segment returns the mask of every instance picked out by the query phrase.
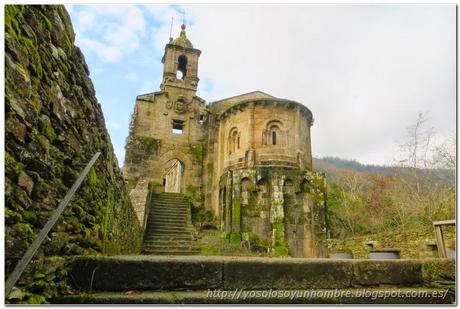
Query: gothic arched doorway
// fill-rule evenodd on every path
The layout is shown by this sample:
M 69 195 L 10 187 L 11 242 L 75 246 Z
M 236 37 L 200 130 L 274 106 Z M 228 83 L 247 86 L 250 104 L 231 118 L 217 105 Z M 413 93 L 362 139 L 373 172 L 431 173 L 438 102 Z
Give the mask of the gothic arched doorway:
M 182 182 L 182 178 L 184 170 L 184 164 L 180 161 L 176 159 L 172 159 L 166 163 L 165 167 L 164 180 L 164 191 L 167 192 L 181 193 Z

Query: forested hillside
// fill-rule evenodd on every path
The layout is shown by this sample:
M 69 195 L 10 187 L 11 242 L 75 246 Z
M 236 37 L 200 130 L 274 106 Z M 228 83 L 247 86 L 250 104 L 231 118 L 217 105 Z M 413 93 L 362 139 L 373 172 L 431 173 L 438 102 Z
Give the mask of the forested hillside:
M 432 221 L 455 219 L 455 172 L 456 162 L 455 141 L 454 137 L 447 138 L 436 144 L 432 142 L 432 131 L 424 129 L 427 122 L 426 116 L 420 114 L 417 123 L 407 128 L 406 142 L 400 146 L 399 151 L 390 166 L 364 165 L 354 160 L 346 160 L 338 158 L 328 157 L 321 159 L 313 159 L 314 170 L 325 172 L 328 185 L 328 192 L 327 203 L 329 222 L 329 232 L 331 237 L 342 239 L 356 236 L 415 229 L 432 229 Z

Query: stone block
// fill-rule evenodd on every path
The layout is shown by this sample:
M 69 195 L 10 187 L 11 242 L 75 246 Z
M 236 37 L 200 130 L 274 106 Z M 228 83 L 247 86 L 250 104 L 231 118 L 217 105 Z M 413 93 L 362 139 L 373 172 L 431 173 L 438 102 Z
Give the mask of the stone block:
M 192 290 L 210 288 L 218 288 L 222 286 L 222 263 L 217 260 L 208 259 L 202 260 L 192 258 L 188 259 L 180 258 L 153 256 L 115 256 L 113 257 L 84 257 L 77 258 L 70 262 L 70 276 L 73 287 L 80 290 L 91 291 L 156 290 Z
M 224 262 L 224 288 L 227 289 L 298 289 L 321 288 L 341 288 L 350 287 L 353 273 L 353 263 L 346 261 L 334 261 L 323 259 L 308 260 L 304 259 L 256 259 L 247 259 L 229 260 Z
M 384 284 L 397 285 L 420 284 L 423 282 L 422 277 L 422 267 L 420 261 L 406 260 L 383 260 L 377 261 L 361 260 L 355 262 L 354 271 L 354 285 L 380 285 Z

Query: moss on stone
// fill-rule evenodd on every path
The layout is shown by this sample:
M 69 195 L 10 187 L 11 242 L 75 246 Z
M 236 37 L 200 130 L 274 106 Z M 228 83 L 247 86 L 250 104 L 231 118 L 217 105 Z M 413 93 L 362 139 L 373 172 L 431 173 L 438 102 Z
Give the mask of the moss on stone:
M 51 143 L 56 139 L 56 134 L 52 126 L 45 126 L 44 130 L 44 134 L 47 136 Z
M 32 263 L 44 263 L 48 256 L 54 254 L 71 255 L 140 253 L 143 231 L 132 208 L 123 179 L 114 155 L 109 136 L 103 124 L 102 111 L 96 99 L 81 52 L 73 45 L 74 35 L 68 14 L 63 6 L 49 5 L 6 5 L 5 10 L 5 118 L 9 119 L 7 132 L 12 132 L 13 125 L 20 124 L 23 130 L 15 135 L 11 133 L 5 141 L 5 274 L 10 273 L 14 267 L 18 257 L 22 256 L 41 228 L 93 154 L 97 151 L 103 151 L 101 155 L 49 236 L 38 252 Z M 33 276 L 24 275 L 16 286 L 20 289 L 8 303 L 45 303 L 58 289 L 47 289 L 62 283 L 59 272 L 46 272 L 53 263 L 47 262 L 45 269 L 38 270 Z M 148 141 L 142 146 L 151 152 L 155 145 L 155 141 Z M 22 172 L 29 177 L 26 184 L 24 177 L 19 185 L 19 176 Z M 60 31 L 61 27 L 52 23 L 62 21 L 65 31 Z M 33 182 L 33 186 L 28 185 L 30 192 L 26 192 L 24 186 Z
M 100 181 L 98 177 L 94 168 L 91 168 L 87 176 L 88 182 L 88 184 L 92 187 L 97 186 L 100 182 Z
M 239 244 L 241 241 L 241 233 L 233 232 L 229 234 L 229 243 L 232 244 Z
M 196 161 L 197 162 L 201 164 L 202 164 L 205 154 L 205 152 L 204 148 L 200 143 L 199 145 L 191 146 L 191 151 Z
M 278 222 L 274 222 L 272 225 L 273 239 L 273 252 L 275 256 L 287 256 L 289 252 L 287 247 L 286 244 L 284 232 L 284 223 L 279 221 Z

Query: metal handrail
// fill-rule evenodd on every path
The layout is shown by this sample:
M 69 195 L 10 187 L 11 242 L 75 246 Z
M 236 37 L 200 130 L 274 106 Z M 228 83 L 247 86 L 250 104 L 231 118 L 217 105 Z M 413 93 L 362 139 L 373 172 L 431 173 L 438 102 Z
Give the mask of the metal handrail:
M 99 157 L 102 152 L 96 152 L 92 158 L 83 170 L 77 180 L 76 180 L 50 218 L 42 229 L 39 233 L 37 237 L 34 241 L 21 259 L 18 263 L 13 271 L 8 278 L 5 284 L 5 296 L 9 296 L 8 295 L 27 266 L 46 237 L 49 232 L 57 222 L 63 212 L 76 191 L 79 187 L 91 168 Z
M 443 234 L 442 230 L 442 226 L 454 226 L 456 225 L 456 221 L 454 218 L 453 220 L 435 221 L 434 220 L 433 224 L 435 231 L 436 242 L 438 251 L 438 254 L 440 258 L 447 258 L 447 252 Z

